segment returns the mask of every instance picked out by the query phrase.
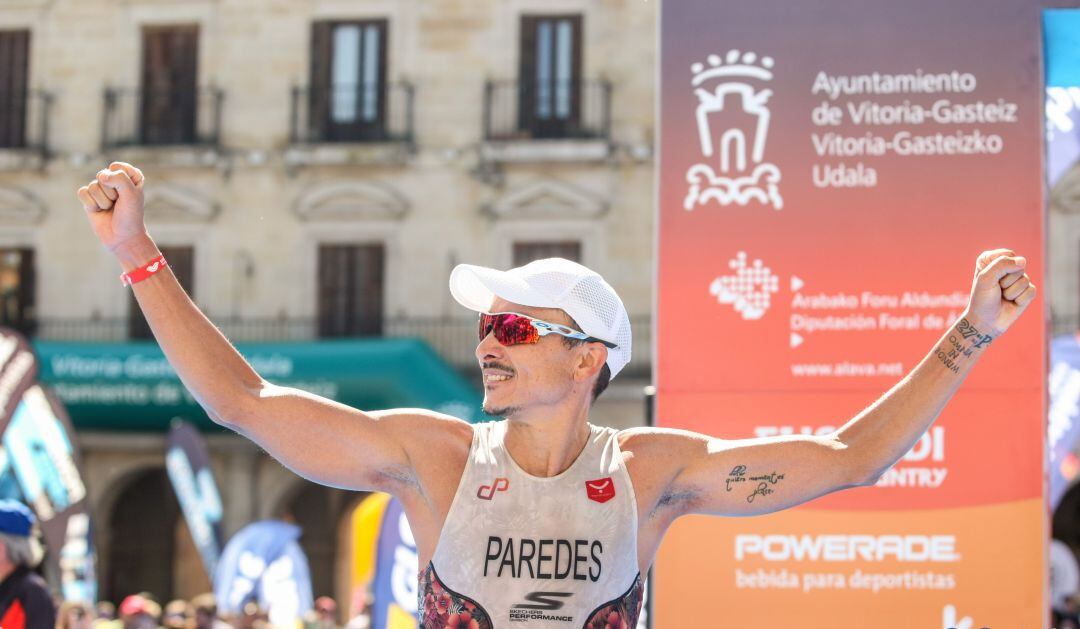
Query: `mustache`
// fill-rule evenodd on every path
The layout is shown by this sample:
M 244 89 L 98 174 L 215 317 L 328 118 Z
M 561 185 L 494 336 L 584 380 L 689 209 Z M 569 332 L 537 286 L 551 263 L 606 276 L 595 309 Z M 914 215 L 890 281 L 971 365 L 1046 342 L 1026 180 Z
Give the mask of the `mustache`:
M 482 369 L 496 369 L 504 372 L 511 375 L 514 375 L 514 371 L 508 367 L 497 363 L 486 362 L 481 365 Z

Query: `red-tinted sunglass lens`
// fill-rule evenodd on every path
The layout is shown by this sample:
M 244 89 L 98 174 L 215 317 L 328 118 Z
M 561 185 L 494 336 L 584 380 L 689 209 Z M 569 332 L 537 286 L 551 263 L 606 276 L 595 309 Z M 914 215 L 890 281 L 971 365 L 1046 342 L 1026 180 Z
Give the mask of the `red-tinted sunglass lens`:
M 532 325 L 530 319 L 512 314 L 499 315 L 499 320 L 494 327 L 496 339 L 504 345 L 511 345 L 536 342 L 539 337 L 537 331 Z
M 494 316 L 482 313 L 479 315 L 478 334 L 479 340 L 483 340 L 490 332 L 493 325 Z
M 539 338 L 538 332 L 532 325 L 530 319 L 512 314 L 502 314 L 494 315 L 480 314 L 480 340 L 486 337 L 488 333 L 493 333 L 497 341 L 504 345 L 512 345 L 524 343 L 535 343 Z

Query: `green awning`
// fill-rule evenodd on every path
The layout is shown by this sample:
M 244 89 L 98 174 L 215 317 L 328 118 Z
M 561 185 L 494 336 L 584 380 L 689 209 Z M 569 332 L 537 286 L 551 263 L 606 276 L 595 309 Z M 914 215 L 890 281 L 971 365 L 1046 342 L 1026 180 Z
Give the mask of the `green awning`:
M 363 410 L 409 407 L 432 409 L 475 422 L 482 419 L 480 394 L 422 340 L 407 338 L 377 338 L 304 342 L 237 344 L 237 349 L 267 381 L 304 389 Z M 39 379 L 59 395 L 77 428 L 134 431 L 167 431 L 171 418 L 180 416 L 202 427 L 215 426 L 183 386 L 155 341 L 100 343 L 33 341 L 40 363 Z

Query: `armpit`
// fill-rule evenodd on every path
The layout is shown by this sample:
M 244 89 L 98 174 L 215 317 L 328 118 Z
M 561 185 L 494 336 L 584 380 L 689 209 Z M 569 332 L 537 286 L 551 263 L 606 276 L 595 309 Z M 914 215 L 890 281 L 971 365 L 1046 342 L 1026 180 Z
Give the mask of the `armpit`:
M 685 490 L 668 491 L 662 494 L 654 507 L 650 512 L 648 517 L 653 518 L 659 516 L 663 511 L 674 508 L 684 510 L 700 500 L 700 492 L 693 490 Z

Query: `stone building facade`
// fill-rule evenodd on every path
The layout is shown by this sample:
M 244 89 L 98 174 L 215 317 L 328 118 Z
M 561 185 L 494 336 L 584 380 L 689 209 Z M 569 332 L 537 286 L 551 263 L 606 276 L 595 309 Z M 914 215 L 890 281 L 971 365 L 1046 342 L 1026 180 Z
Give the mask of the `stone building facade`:
M 234 340 L 315 340 L 328 335 L 420 335 L 479 387 L 472 354 L 474 317 L 454 303 L 446 287 L 449 270 L 460 261 L 506 268 L 536 256 L 562 254 L 595 268 L 620 292 L 635 325 L 635 359 L 594 408 L 596 422 L 625 427 L 645 423 L 644 385 L 649 384 L 654 243 L 654 138 L 657 2 L 610 0 L 15 0 L 0 5 L 0 91 L 25 92 L 0 117 L 0 279 L 9 325 L 16 317 L 37 339 L 123 343 L 145 336 L 115 262 L 90 233 L 74 192 L 112 159 L 133 162 L 146 172 L 149 232 L 174 260 L 196 303 Z M 162 597 L 190 596 L 208 586 L 163 473 L 164 436 L 155 431 L 82 431 L 79 436 L 98 531 L 102 596 L 114 599 L 144 588 Z M 315 573 L 315 593 L 344 597 L 344 516 L 359 496 L 307 484 L 238 437 L 224 433 L 210 436 L 212 458 L 224 499 L 226 534 L 257 518 L 289 517 L 310 525 L 304 542 Z M 344 260 L 356 268 L 338 278 L 325 270 Z M 338 299 L 344 288 L 357 294 L 352 303 Z

